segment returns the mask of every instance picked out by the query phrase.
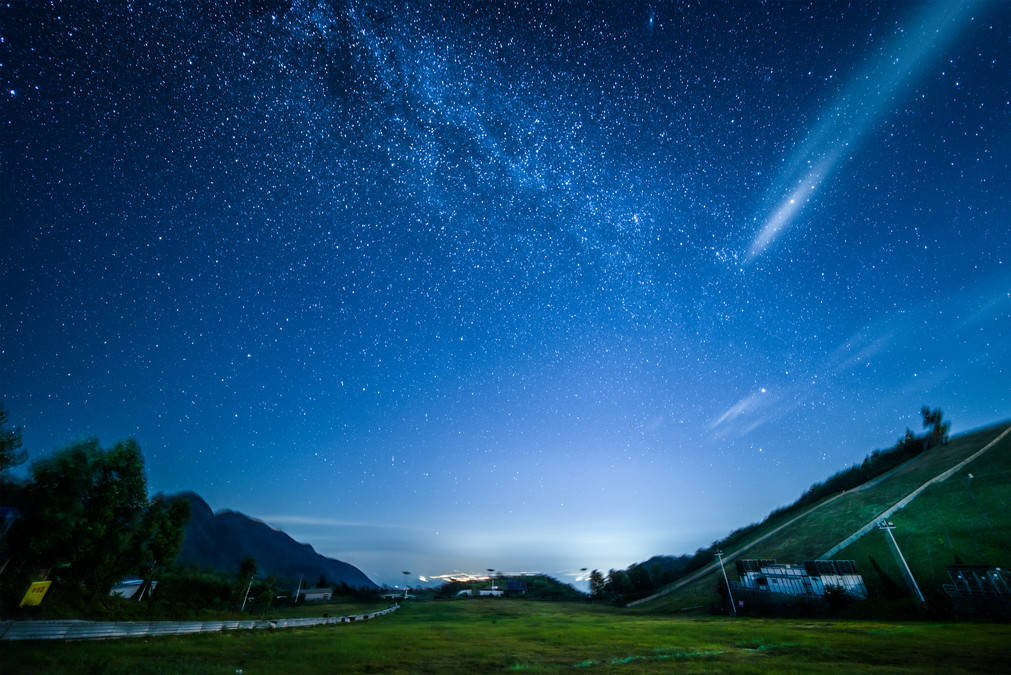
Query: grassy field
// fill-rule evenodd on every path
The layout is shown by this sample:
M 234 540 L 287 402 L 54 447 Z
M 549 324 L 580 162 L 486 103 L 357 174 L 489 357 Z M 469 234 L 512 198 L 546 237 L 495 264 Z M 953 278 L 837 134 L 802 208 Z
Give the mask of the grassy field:
M 583 603 L 556 603 L 491 599 L 412 603 L 393 614 L 366 623 L 313 628 L 77 643 L 5 643 L 0 646 L 0 668 L 6 673 L 243 673 L 532 671 L 627 672 L 666 670 L 681 672 L 908 672 L 912 671 L 985 672 L 1009 670 L 1011 627 L 1005 625 L 856 622 L 711 618 L 689 619 L 637 614 Z
M 287 618 L 322 617 L 324 613 L 330 616 L 340 616 L 367 613 L 383 609 L 391 605 L 391 601 L 385 600 L 374 602 L 359 602 L 352 599 L 341 599 L 334 602 L 301 604 L 294 607 L 273 607 L 264 614 L 253 614 L 242 618 L 258 618 L 262 616 L 269 618 Z
M 748 551 L 743 558 L 774 558 L 785 562 L 809 560 L 819 556 L 914 489 L 985 445 L 1007 427 L 1007 422 L 1002 424 L 954 437 L 947 445 L 935 447 L 894 470 L 867 488 L 852 490 L 825 507 L 817 510 L 769 540 Z M 639 606 L 641 610 L 669 612 L 711 603 L 718 598 L 713 590 L 718 580 L 717 574 L 711 574 L 670 594 Z M 1000 527 L 1007 528 L 1011 521 L 1006 510 L 1000 513 L 990 512 L 990 521 L 975 520 L 975 510 L 958 512 L 953 508 L 944 514 L 946 518 L 963 521 L 965 533 L 971 537 L 971 530 L 983 531 L 993 523 L 1003 523 Z M 1011 452 L 1011 434 L 966 468 L 971 473 L 977 465 L 996 456 L 1007 457 Z M 951 481 L 965 480 L 963 472 L 940 486 L 932 486 L 892 519 L 901 527 L 901 517 L 929 494 L 943 492 L 955 484 Z M 871 573 L 866 554 L 847 550 L 833 556 L 837 559 L 856 559 L 866 577 Z M 1007 494 L 1007 472 L 991 474 L 987 480 L 992 489 Z M 748 540 L 754 540 L 775 525 L 771 524 L 754 533 Z M 856 543 L 860 544 L 879 533 L 873 532 Z M 732 564 L 727 570 L 732 579 L 735 575 Z M 975 481 L 980 494 L 982 481 Z M 883 565 L 883 557 L 875 556 L 876 560 Z M 943 564 L 952 564 L 950 555 Z

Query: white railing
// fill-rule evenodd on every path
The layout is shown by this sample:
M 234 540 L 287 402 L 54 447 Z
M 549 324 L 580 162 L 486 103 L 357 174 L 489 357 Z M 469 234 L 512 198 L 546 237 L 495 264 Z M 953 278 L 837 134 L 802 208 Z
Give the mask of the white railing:
M 0 640 L 40 640 L 61 639 L 68 640 L 101 639 L 169 635 L 240 630 L 274 629 L 357 622 L 367 620 L 390 613 L 398 609 L 398 604 L 388 608 L 369 613 L 334 617 L 316 617 L 277 619 L 200 621 L 134 621 L 108 622 L 77 620 L 13 621 L 0 622 Z

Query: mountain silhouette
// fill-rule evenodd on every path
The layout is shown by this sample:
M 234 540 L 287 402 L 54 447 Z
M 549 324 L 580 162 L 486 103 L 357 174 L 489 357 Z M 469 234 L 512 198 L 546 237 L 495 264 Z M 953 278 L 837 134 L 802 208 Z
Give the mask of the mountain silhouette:
M 311 585 L 323 575 L 330 584 L 344 582 L 352 587 L 373 588 L 378 587 L 362 571 L 350 564 L 320 555 L 308 544 L 297 542 L 284 532 L 271 527 L 265 523 L 235 511 L 223 510 L 215 514 L 200 496 L 190 491 L 176 495 L 189 501 L 191 514 L 177 562 L 203 568 L 208 568 L 236 574 L 242 561 L 251 556 L 256 560 L 260 575 L 271 575 L 284 580 L 296 580 L 303 576 Z

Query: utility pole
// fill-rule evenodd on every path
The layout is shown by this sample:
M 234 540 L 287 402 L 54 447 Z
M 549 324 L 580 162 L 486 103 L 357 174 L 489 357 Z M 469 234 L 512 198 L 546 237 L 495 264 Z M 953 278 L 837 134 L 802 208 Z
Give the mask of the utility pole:
M 244 611 L 245 604 L 246 604 L 253 579 L 253 577 L 251 576 L 244 595 L 243 601 L 241 606 L 240 611 Z
M 304 577 L 303 573 L 300 577 L 296 591 L 293 601 L 293 604 L 297 604 L 302 585 Z
M 885 532 L 894 556 L 898 564 L 909 587 L 922 606 L 925 605 L 925 600 L 902 553 L 892 532 L 895 527 L 894 523 L 886 520 L 882 520 L 878 523 L 877 527 Z
M 736 606 L 732 594 L 729 582 L 723 562 L 723 555 L 722 550 L 718 550 L 717 555 L 720 565 L 722 573 L 726 586 L 731 609 L 731 615 L 736 617 Z

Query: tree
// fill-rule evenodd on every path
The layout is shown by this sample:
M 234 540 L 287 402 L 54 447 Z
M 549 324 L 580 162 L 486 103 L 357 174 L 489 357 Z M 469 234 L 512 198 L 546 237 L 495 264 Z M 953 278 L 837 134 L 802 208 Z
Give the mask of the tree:
M 28 454 L 22 450 L 22 430 L 18 427 L 7 429 L 8 416 L 4 407 L 0 404 L 0 474 L 11 468 L 24 462 Z
M 146 486 L 139 446 L 133 439 L 119 443 L 109 450 L 103 450 L 94 438 L 71 446 L 35 463 L 31 469 L 31 480 L 26 487 L 22 515 L 12 531 L 14 550 L 22 551 L 25 562 L 38 568 L 66 566 L 65 578 L 71 583 L 86 586 L 92 594 L 107 593 L 115 581 L 133 570 L 137 557 L 131 546 L 136 543 L 135 532 L 147 505 Z
M 599 598 L 603 596 L 606 586 L 606 582 L 602 573 L 596 569 L 595 569 L 590 572 L 589 579 L 590 593 L 593 598 Z
M 257 602 L 261 609 L 261 614 L 265 615 L 274 601 L 276 594 L 276 589 L 277 579 L 272 575 L 268 575 L 261 585 L 260 583 L 256 596 Z
M 105 451 L 95 438 L 79 442 L 33 464 L 19 504 L 22 514 L 11 530 L 11 549 L 17 552 L 17 566 L 24 574 L 59 567 L 61 580 L 72 586 L 83 586 L 93 595 L 106 594 L 113 584 L 127 574 L 143 573 L 148 582 L 157 566 L 174 562 L 188 517 L 188 504 L 183 500 L 148 499 L 140 446 L 133 439 L 122 442 Z
M 148 505 L 141 519 L 135 534 L 133 549 L 136 556 L 136 569 L 143 572 L 144 584 L 138 595 L 138 600 L 142 599 L 150 586 L 157 568 L 166 566 L 175 560 L 181 547 L 190 513 L 189 503 L 184 498 L 167 499 L 158 495 Z
M 609 571 L 607 586 L 608 592 L 614 595 L 621 596 L 626 595 L 632 591 L 632 584 L 628 573 L 624 570 L 612 570 Z
M 258 567 L 255 559 L 251 556 L 243 560 L 239 568 L 239 572 L 235 590 L 240 604 L 244 605 L 247 592 L 257 571 Z
M 630 581 L 634 591 L 641 593 L 651 591 L 653 586 L 649 571 L 643 564 L 638 564 L 629 568 L 628 572 Z
M 950 422 L 944 421 L 942 412 L 939 408 L 932 410 L 926 406 L 922 406 L 921 411 L 924 428 L 930 428 L 930 432 L 928 437 L 930 446 L 948 443 L 948 432 L 950 428 Z

